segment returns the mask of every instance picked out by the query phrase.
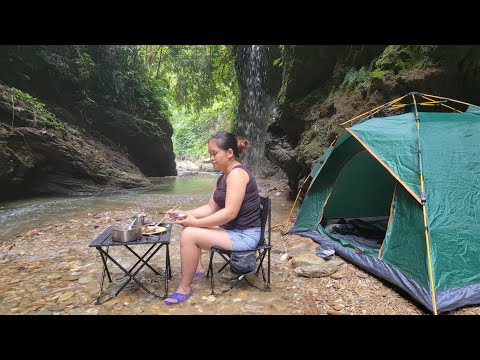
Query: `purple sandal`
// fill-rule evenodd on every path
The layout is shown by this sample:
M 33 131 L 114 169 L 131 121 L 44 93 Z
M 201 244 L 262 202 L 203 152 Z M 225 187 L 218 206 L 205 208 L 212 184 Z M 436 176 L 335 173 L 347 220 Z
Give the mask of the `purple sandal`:
M 180 292 L 176 292 L 171 295 L 168 296 L 164 301 L 165 304 L 169 305 L 178 304 L 185 301 L 186 300 L 194 293 L 192 292 L 190 292 L 186 294 L 178 293 Z M 177 300 L 176 302 L 172 302 L 167 300 L 168 298 Z
M 194 277 L 195 279 L 205 277 L 205 272 L 203 272 L 197 271 L 196 273 L 195 271 Z

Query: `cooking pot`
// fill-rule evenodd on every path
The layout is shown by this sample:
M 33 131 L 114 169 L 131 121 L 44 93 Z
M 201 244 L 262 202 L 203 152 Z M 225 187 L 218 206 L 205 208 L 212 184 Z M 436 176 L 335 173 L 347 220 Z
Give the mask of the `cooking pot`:
M 123 225 L 121 226 L 114 226 L 112 229 L 112 240 L 119 242 L 126 242 L 135 241 L 141 239 L 142 235 L 143 229 L 142 225 Z

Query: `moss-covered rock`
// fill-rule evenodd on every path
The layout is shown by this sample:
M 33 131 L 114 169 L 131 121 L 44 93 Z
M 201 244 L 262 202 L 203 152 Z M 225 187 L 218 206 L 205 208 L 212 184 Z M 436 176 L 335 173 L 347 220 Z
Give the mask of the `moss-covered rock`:
M 167 118 L 168 113 L 165 99 L 161 95 L 165 93 L 161 86 L 149 77 L 141 63 L 135 59 L 134 45 L 23 45 L 15 46 L 3 44 L 0 48 L 0 78 L 3 83 L 15 88 L 14 94 L 19 103 L 28 102 L 35 116 L 37 115 L 56 129 L 60 131 L 64 124 L 69 124 L 95 137 L 109 138 L 108 142 L 124 148 L 132 160 L 146 176 L 176 175 L 172 139 L 173 129 Z
M 58 194 L 65 195 L 100 192 L 117 188 L 128 188 L 149 185 L 150 181 L 141 172 L 129 159 L 129 154 L 106 137 L 94 137 L 85 131 L 65 122 L 51 113 L 39 100 L 29 96 L 18 96 L 19 90 L 0 85 L 0 189 L 0 199 L 14 198 L 30 194 Z

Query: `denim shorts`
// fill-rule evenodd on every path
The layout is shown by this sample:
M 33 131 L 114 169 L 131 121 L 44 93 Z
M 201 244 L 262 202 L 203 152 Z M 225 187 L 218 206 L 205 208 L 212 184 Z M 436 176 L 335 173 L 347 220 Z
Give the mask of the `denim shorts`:
M 256 248 L 259 242 L 261 233 L 261 227 L 253 227 L 255 228 L 241 229 L 234 229 L 226 230 L 232 242 L 232 246 L 233 250 L 250 250 Z

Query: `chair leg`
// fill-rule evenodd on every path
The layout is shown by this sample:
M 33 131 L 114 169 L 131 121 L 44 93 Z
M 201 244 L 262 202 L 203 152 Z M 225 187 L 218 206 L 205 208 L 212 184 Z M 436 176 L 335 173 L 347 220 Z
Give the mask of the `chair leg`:
M 212 260 L 212 251 L 210 251 L 209 262 L 207 272 L 205 276 L 207 278 L 209 278 L 211 272 Z
M 210 259 L 207 273 L 206 277 L 208 278 L 208 277 L 210 273 L 211 291 L 211 295 L 214 295 L 214 276 L 213 265 L 213 261 L 214 251 L 210 250 Z
M 271 249 L 266 250 L 268 251 L 267 257 L 268 257 L 267 261 L 268 265 L 268 270 L 267 276 L 268 280 L 267 284 L 267 288 L 270 289 L 271 271 L 270 267 L 271 265 Z
M 229 291 L 235 287 L 242 279 L 247 279 L 243 276 L 245 275 L 242 275 L 238 277 L 234 283 L 230 285 L 228 289 L 221 292 L 221 294 L 225 293 Z
M 264 291 L 270 291 L 270 289 L 265 287 L 265 282 L 263 288 L 261 288 L 250 282 L 247 277 L 242 278 L 251 286 L 259 290 Z

